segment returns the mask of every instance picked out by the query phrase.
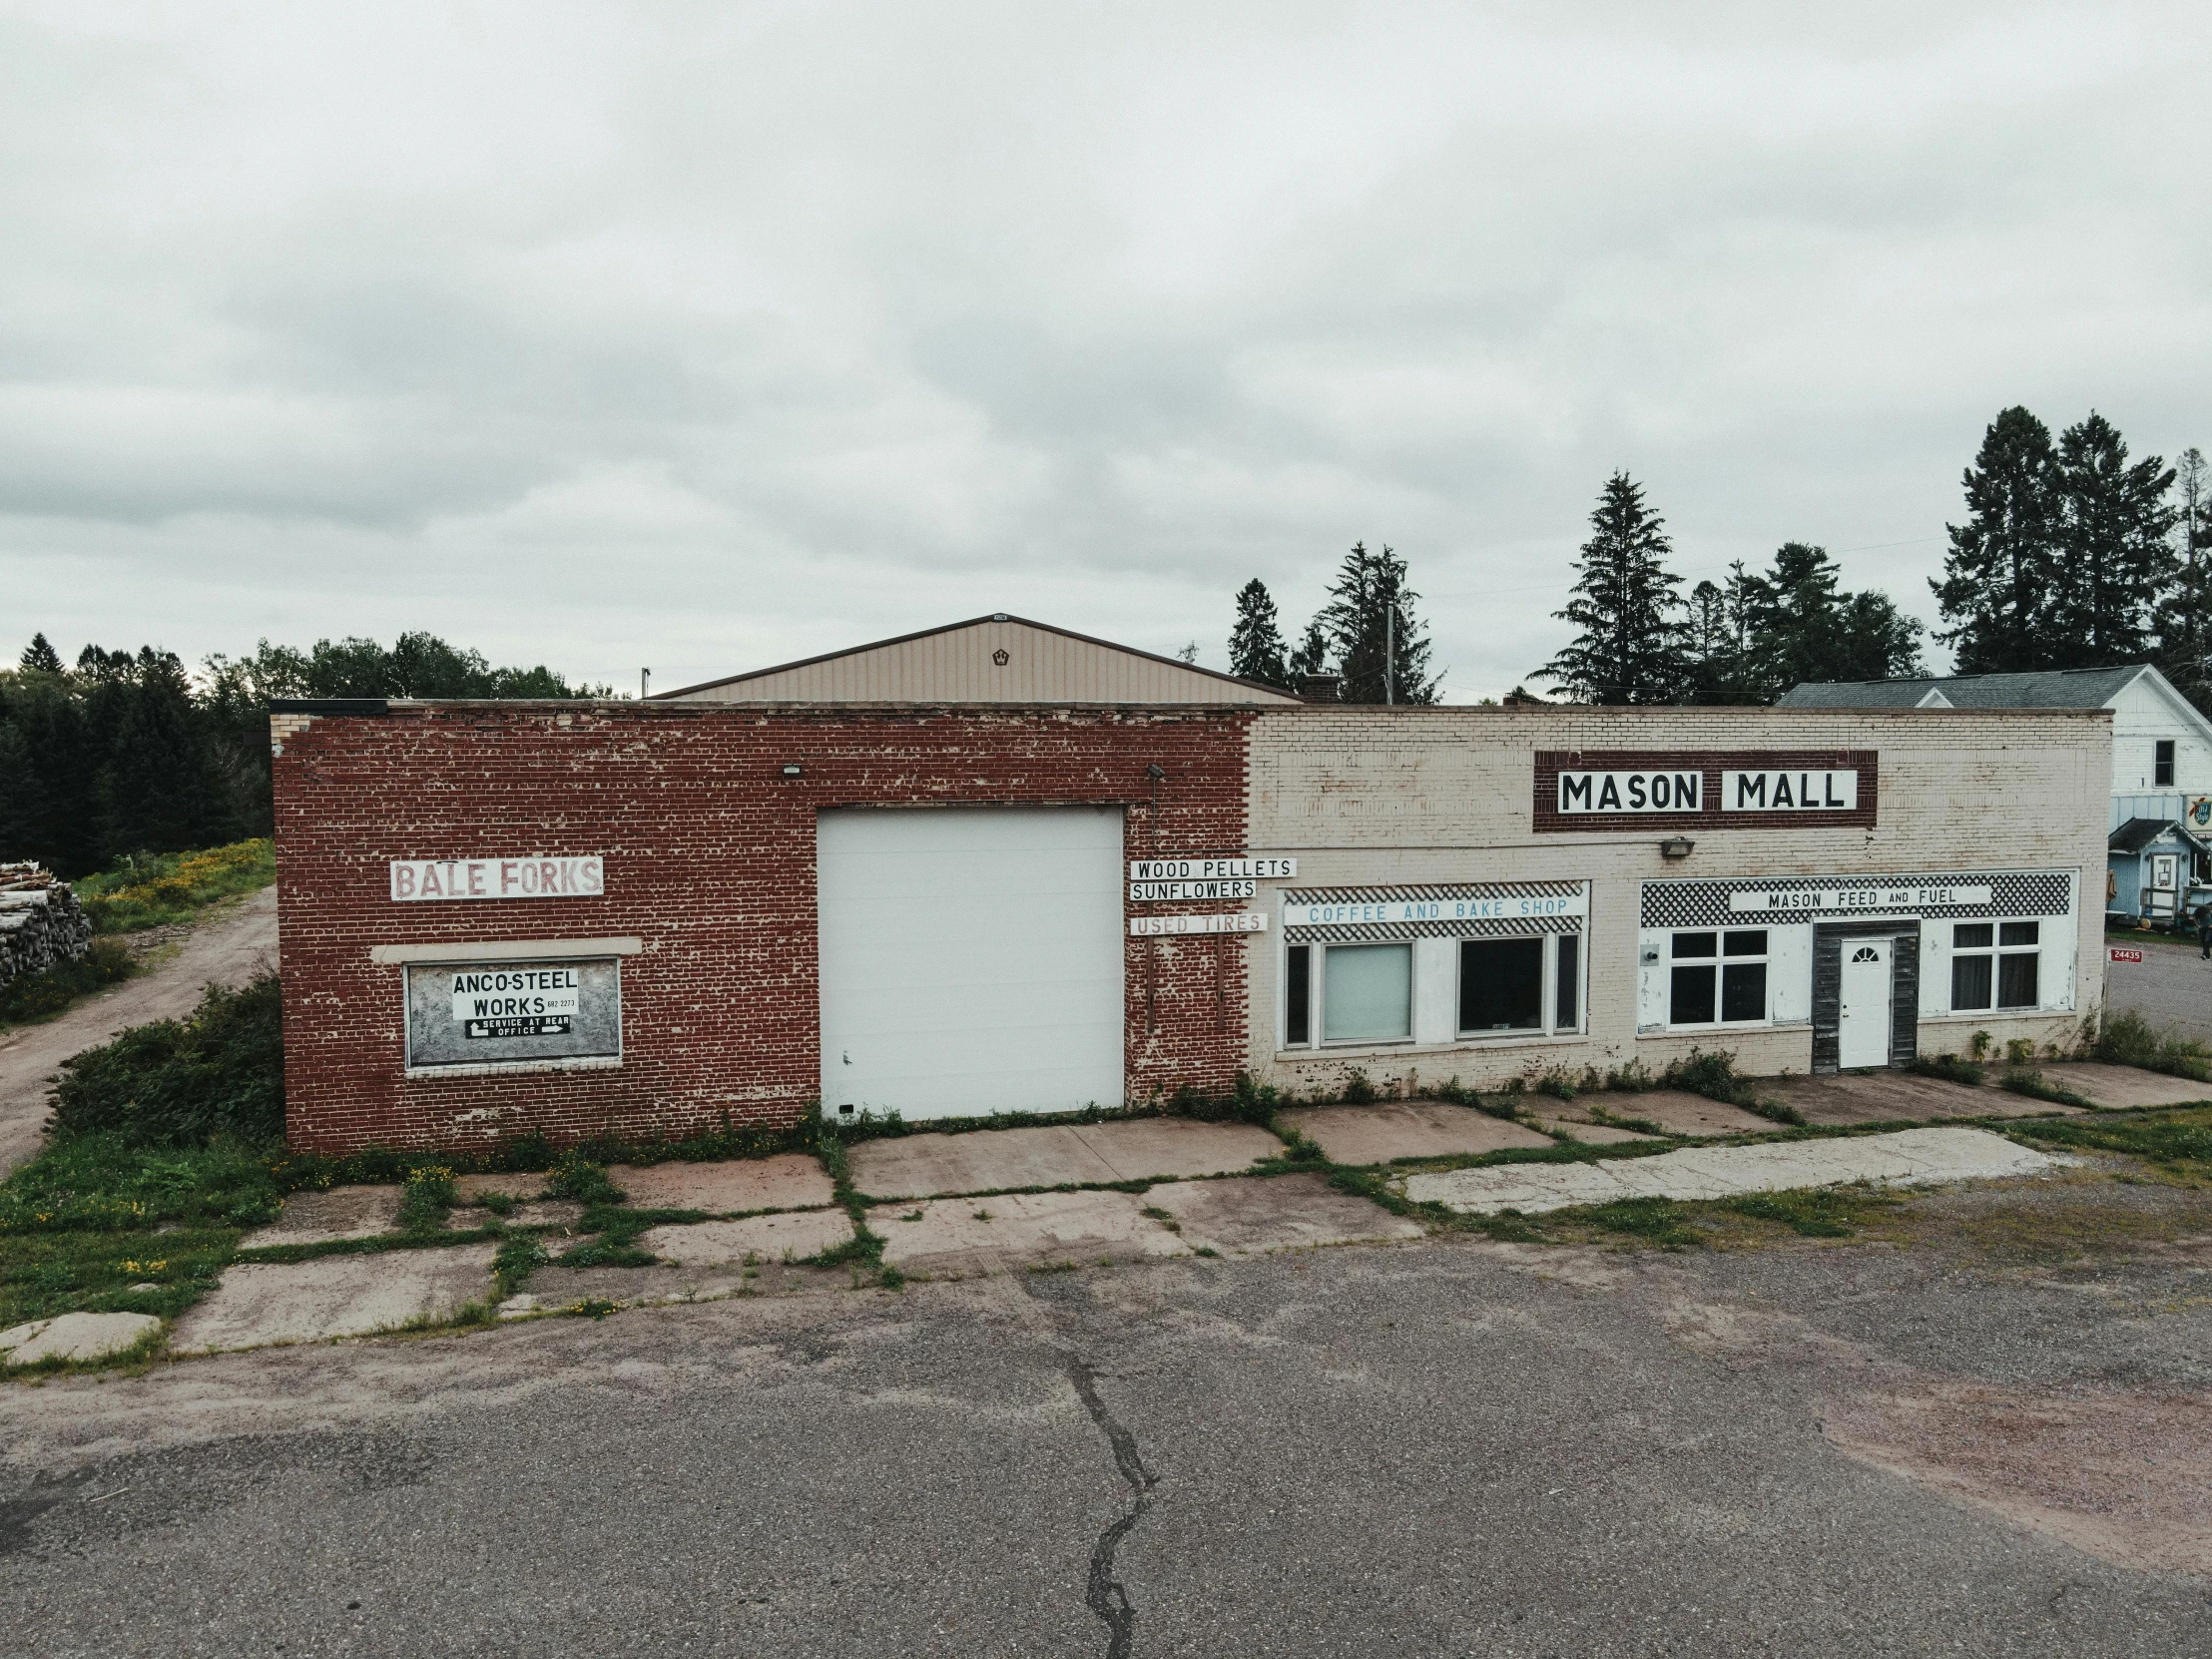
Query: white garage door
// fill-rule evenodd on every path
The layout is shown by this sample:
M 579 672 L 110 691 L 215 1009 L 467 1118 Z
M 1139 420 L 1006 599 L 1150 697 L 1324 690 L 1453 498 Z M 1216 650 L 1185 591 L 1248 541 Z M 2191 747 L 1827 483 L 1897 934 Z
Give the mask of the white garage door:
M 1053 1112 L 1123 1103 L 1123 830 L 1120 810 L 954 808 L 824 813 L 818 823 L 818 871 L 825 1115 L 833 1118 L 844 1108 L 899 1112 L 910 1119 L 1020 1111 Z

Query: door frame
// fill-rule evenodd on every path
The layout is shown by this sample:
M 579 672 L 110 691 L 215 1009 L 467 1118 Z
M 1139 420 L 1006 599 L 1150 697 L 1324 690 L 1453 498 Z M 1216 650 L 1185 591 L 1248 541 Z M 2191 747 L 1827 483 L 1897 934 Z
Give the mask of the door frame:
M 1812 1003 L 1813 1023 L 1811 1070 L 1814 1075 L 1836 1075 L 1840 1070 L 1840 1041 L 1842 949 L 1846 940 L 1885 936 L 1893 939 L 1892 1025 L 1888 1064 L 1892 1068 L 1908 1068 L 1917 1057 L 1921 921 L 1910 917 L 1879 920 L 1814 922 Z

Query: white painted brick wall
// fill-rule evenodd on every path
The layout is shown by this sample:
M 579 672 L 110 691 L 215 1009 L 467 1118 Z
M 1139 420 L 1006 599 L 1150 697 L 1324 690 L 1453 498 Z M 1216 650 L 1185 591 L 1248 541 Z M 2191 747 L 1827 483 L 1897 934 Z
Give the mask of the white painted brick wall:
M 2105 711 L 1849 711 L 1742 709 L 1303 709 L 1264 714 L 1254 725 L 1250 772 L 1251 851 L 1299 857 L 1297 882 L 1263 884 L 1258 907 L 1272 909 L 1279 887 L 1573 878 L 1592 882 L 1587 1036 L 1535 1040 L 1423 1043 L 1279 1054 L 1280 934 L 1251 937 L 1251 1070 L 1264 1080 L 1302 1089 L 1337 1086 L 1355 1064 L 1379 1082 L 1408 1077 L 1490 1083 L 1552 1067 L 1613 1066 L 1638 1057 L 1655 1070 L 1713 1035 L 1635 1038 L 1640 883 L 1655 878 L 2060 869 L 2078 872 L 2080 950 L 2073 1013 L 1924 1025 L 1924 1052 L 1963 1045 L 1967 1024 L 2004 1038 L 2064 1041 L 2102 1004 L 2105 824 L 2112 765 L 2111 715 Z M 1874 829 L 1696 829 L 1693 856 L 1669 862 L 1657 850 L 1668 831 L 1534 833 L 1532 756 L 1537 750 L 1873 750 L 1880 752 L 1879 823 Z M 1726 1036 L 1745 1070 L 1763 1075 L 1810 1068 L 1809 1025 Z

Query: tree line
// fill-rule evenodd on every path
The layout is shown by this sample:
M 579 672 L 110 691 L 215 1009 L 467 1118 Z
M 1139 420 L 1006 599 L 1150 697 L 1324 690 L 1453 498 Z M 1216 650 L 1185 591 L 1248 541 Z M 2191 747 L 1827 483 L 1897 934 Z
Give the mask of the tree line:
M 2117 427 L 2095 411 L 2057 435 L 2023 406 L 1998 414 L 1964 476 L 1965 522 L 1950 525 L 1942 579 L 1930 579 L 1942 623 L 1932 637 L 1953 649 L 1956 674 L 2020 672 L 2153 662 L 2202 709 L 2212 709 L 2212 469 L 2194 447 L 2169 466 L 2158 455 L 2134 462 Z M 1880 590 L 1847 591 L 1826 548 L 1797 540 L 1781 545 L 1764 571 L 1735 562 L 1724 581 L 1702 580 L 1684 594 L 1665 523 L 1634 478 L 1616 471 L 1599 492 L 1565 607 L 1553 615 L 1575 626 L 1575 638 L 1531 677 L 1555 685 L 1564 701 L 1603 705 L 1772 703 L 1798 683 L 1925 676 L 1921 625 Z M 1429 644 L 1411 609 L 1405 562 L 1386 546 L 1378 557 L 1356 543 L 1297 649 L 1285 648 L 1272 595 L 1258 578 L 1240 591 L 1229 655 L 1233 674 L 1293 691 L 1316 672 L 1341 675 L 1338 698 L 1353 703 L 1434 703 L 1442 676 L 1428 677 Z M 1385 618 L 1394 618 L 1399 670 L 1392 699 L 1382 673 Z
M 16 668 L 0 674 L 0 860 L 35 859 L 71 879 L 109 866 L 127 853 L 180 851 L 271 833 L 273 816 L 268 707 L 273 698 L 571 698 L 609 695 L 607 687 L 571 686 L 550 668 L 495 668 L 480 654 L 418 631 L 401 635 L 388 650 L 369 639 L 322 640 L 306 651 L 262 641 L 251 657 L 210 656 L 195 676 L 176 654 L 143 645 L 136 653 L 87 645 L 68 666 L 42 633 L 23 651 Z

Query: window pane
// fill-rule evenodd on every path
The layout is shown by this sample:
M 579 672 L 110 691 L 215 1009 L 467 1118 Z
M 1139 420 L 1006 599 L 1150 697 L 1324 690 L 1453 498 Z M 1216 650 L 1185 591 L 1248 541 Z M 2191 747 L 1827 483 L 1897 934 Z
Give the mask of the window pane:
M 1540 1028 L 1541 1022 L 1543 941 L 1540 937 L 1464 941 L 1460 955 L 1459 1029 L 1463 1032 Z
M 2036 1006 L 2038 1001 L 2038 954 L 2030 953 L 1998 956 L 1998 1006 L 2004 1008 L 2023 1008 Z
M 1999 929 L 1998 943 L 2005 946 L 2028 945 L 2037 943 L 2039 938 L 2039 922 L 2035 921 L 2003 922 Z
M 1574 1030 L 1579 1026 L 1578 985 L 1579 934 L 1561 934 L 1557 943 L 1557 977 L 1555 1029 Z
M 1727 1021 L 1763 1021 L 1766 1017 L 1767 965 L 1763 963 L 1731 963 L 1723 969 L 1722 1020 Z
M 1724 954 L 1731 956 L 1765 956 L 1768 949 L 1768 935 L 1766 930 L 1728 931 L 1724 937 Z
M 1992 944 L 1993 932 L 1992 924 L 1980 923 L 1954 923 L 1952 944 L 1954 949 L 1988 948 Z
M 1675 958 L 1712 958 L 1716 953 L 1717 934 L 1711 932 L 1677 933 L 1673 935 L 1672 953 Z
M 1410 978 L 1410 944 L 1397 943 L 1329 947 L 1324 984 L 1324 1034 L 1329 1041 L 1390 1040 L 1409 1036 Z
M 1289 947 L 1286 980 L 1286 1042 L 1290 1047 L 1311 1043 L 1311 946 L 1301 944 Z
M 1991 1006 L 1992 969 L 1991 958 L 1985 955 L 1955 956 L 1952 961 L 1950 1008 L 1954 1011 L 1986 1010 Z
M 1669 1023 L 1680 1025 L 1713 1023 L 1715 1015 L 1715 970 L 1709 966 L 1683 966 L 1672 969 Z
M 2169 787 L 2173 784 L 2175 751 L 2175 743 L 2169 740 L 2156 741 L 2154 761 L 2154 787 Z

